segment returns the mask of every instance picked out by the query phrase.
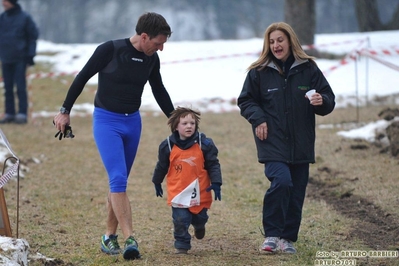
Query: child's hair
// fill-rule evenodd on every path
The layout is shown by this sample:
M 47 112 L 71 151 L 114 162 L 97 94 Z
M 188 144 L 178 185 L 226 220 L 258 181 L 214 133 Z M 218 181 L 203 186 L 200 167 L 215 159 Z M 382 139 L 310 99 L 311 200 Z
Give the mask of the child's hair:
M 198 131 L 199 129 L 200 115 L 201 115 L 199 111 L 195 111 L 189 108 L 181 107 L 177 107 L 171 114 L 171 115 L 168 120 L 168 123 L 167 123 L 170 127 L 172 133 L 175 131 L 180 121 L 180 118 L 183 118 L 187 116 L 188 115 L 192 115 L 194 119 L 196 124 L 196 129 L 194 130 Z

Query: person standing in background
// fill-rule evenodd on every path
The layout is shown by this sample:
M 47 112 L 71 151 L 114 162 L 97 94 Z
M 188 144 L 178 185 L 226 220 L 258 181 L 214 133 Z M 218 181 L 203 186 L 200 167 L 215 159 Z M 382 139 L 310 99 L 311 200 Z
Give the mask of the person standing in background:
M 335 106 L 335 96 L 328 82 L 316 64 L 313 57 L 307 55 L 302 48 L 297 36 L 291 26 L 283 22 L 278 22 L 270 25 L 265 31 L 263 49 L 259 58 L 249 66 L 247 76 L 237 101 L 241 114 L 251 124 L 257 149 L 258 161 L 264 165 L 264 172 L 270 183 L 270 187 L 264 195 L 262 220 L 265 236 L 260 252 L 271 254 L 281 251 L 285 253 L 297 253 L 293 243 L 297 241 L 302 215 L 302 209 L 309 177 L 309 163 L 315 163 L 315 115 L 326 115 L 332 112 Z M 314 91 L 313 95 L 307 93 Z
M 2 67 L 2 73 L 5 91 L 5 116 L 0 120 L 0 124 L 9 123 L 26 124 L 28 119 L 28 99 L 26 75 L 27 67 L 35 65 L 33 59 L 36 54 L 36 45 L 39 34 L 38 28 L 30 15 L 22 10 L 21 6 L 16 2 L 19 0 L 1 0 L 5 11 L 0 16 L 0 59 Z M 14 92 L 14 84 L 17 89 L 16 94 L 18 97 L 18 110 L 16 110 Z
M 154 96 L 158 104 L 168 118 L 174 109 L 171 99 L 162 81 L 160 70 L 160 61 L 157 51 L 162 51 L 166 42 L 172 33 L 170 26 L 162 15 L 152 12 L 147 12 L 140 16 L 135 28 L 136 34 L 128 38 L 107 41 L 99 45 L 71 85 L 59 113 L 54 118 L 53 123 L 62 135 L 68 137 L 68 127 L 70 130 L 70 113 L 76 100 L 91 77 L 98 73 L 98 86 L 94 101 L 93 124 L 93 131 L 94 139 L 108 176 L 109 189 L 108 193 L 105 235 L 101 236 L 100 247 L 102 252 L 111 255 L 123 254 L 123 259 L 132 260 L 141 258 L 137 240 L 133 237 L 133 222 L 131 205 L 127 193 L 128 178 L 136 156 L 141 136 L 142 127 L 140 109 L 141 99 L 145 84 L 149 82 Z M 124 237 L 124 249 L 120 248 L 116 233 L 119 225 Z

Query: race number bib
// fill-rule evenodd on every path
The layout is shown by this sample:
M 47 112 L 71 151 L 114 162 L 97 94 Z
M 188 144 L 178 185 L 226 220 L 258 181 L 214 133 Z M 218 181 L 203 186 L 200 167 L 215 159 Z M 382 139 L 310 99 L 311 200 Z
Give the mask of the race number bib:
M 191 207 L 200 205 L 200 190 L 198 178 L 195 180 L 181 192 L 177 195 L 171 200 L 172 207 L 179 208 L 189 208 Z

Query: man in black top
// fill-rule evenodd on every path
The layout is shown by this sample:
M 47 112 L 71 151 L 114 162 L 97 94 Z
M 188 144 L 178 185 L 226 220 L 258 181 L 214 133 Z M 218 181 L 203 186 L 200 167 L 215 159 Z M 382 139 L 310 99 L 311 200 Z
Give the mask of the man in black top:
M 145 13 L 139 19 L 136 26 L 136 34 L 130 38 L 108 41 L 98 46 L 91 57 L 72 83 L 59 113 L 54 118 L 55 127 L 65 134 L 65 130 L 70 124 L 70 113 L 73 105 L 89 79 L 98 72 L 98 89 L 94 101 L 95 109 L 93 115 L 93 132 L 95 141 L 108 175 L 109 180 L 108 209 L 106 233 L 101 237 L 101 249 L 104 253 L 115 255 L 122 252 L 125 259 L 133 259 L 140 258 L 137 241 L 133 238 L 132 213 L 130 204 L 126 191 L 128 177 L 136 155 L 141 133 L 141 119 L 139 111 L 144 86 L 148 80 L 154 96 L 158 104 L 168 118 L 174 108 L 168 93 L 163 84 L 160 72 L 160 61 L 156 51 L 162 51 L 164 44 L 171 35 L 171 28 L 163 17 L 156 13 Z M 124 250 L 120 249 L 117 239 L 116 231 L 119 223 L 125 239 Z

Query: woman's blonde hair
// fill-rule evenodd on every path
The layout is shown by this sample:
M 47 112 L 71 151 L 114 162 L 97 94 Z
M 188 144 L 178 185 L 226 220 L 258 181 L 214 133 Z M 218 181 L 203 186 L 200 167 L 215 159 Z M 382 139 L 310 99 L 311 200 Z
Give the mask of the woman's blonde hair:
M 189 108 L 183 107 L 177 107 L 171 114 L 169 118 L 167 123 L 170 127 L 172 133 L 175 132 L 178 125 L 180 121 L 180 118 L 184 118 L 188 115 L 190 115 L 194 118 L 196 126 L 195 130 L 198 131 L 199 129 L 200 117 L 200 113 L 199 111 L 195 111 Z
M 303 49 L 297 36 L 292 27 L 288 24 L 284 22 L 278 22 L 270 24 L 266 30 L 264 34 L 264 40 L 263 49 L 258 59 L 249 66 L 247 70 L 256 69 L 262 69 L 266 67 L 270 62 L 276 59 L 272 52 L 270 48 L 270 34 L 275 31 L 278 30 L 282 31 L 287 37 L 290 45 L 291 52 L 296 60 L 308 60 L 315 64 L 314 57 L 307 55 Z M 280 72 L 282 71 L 280 68 Z

